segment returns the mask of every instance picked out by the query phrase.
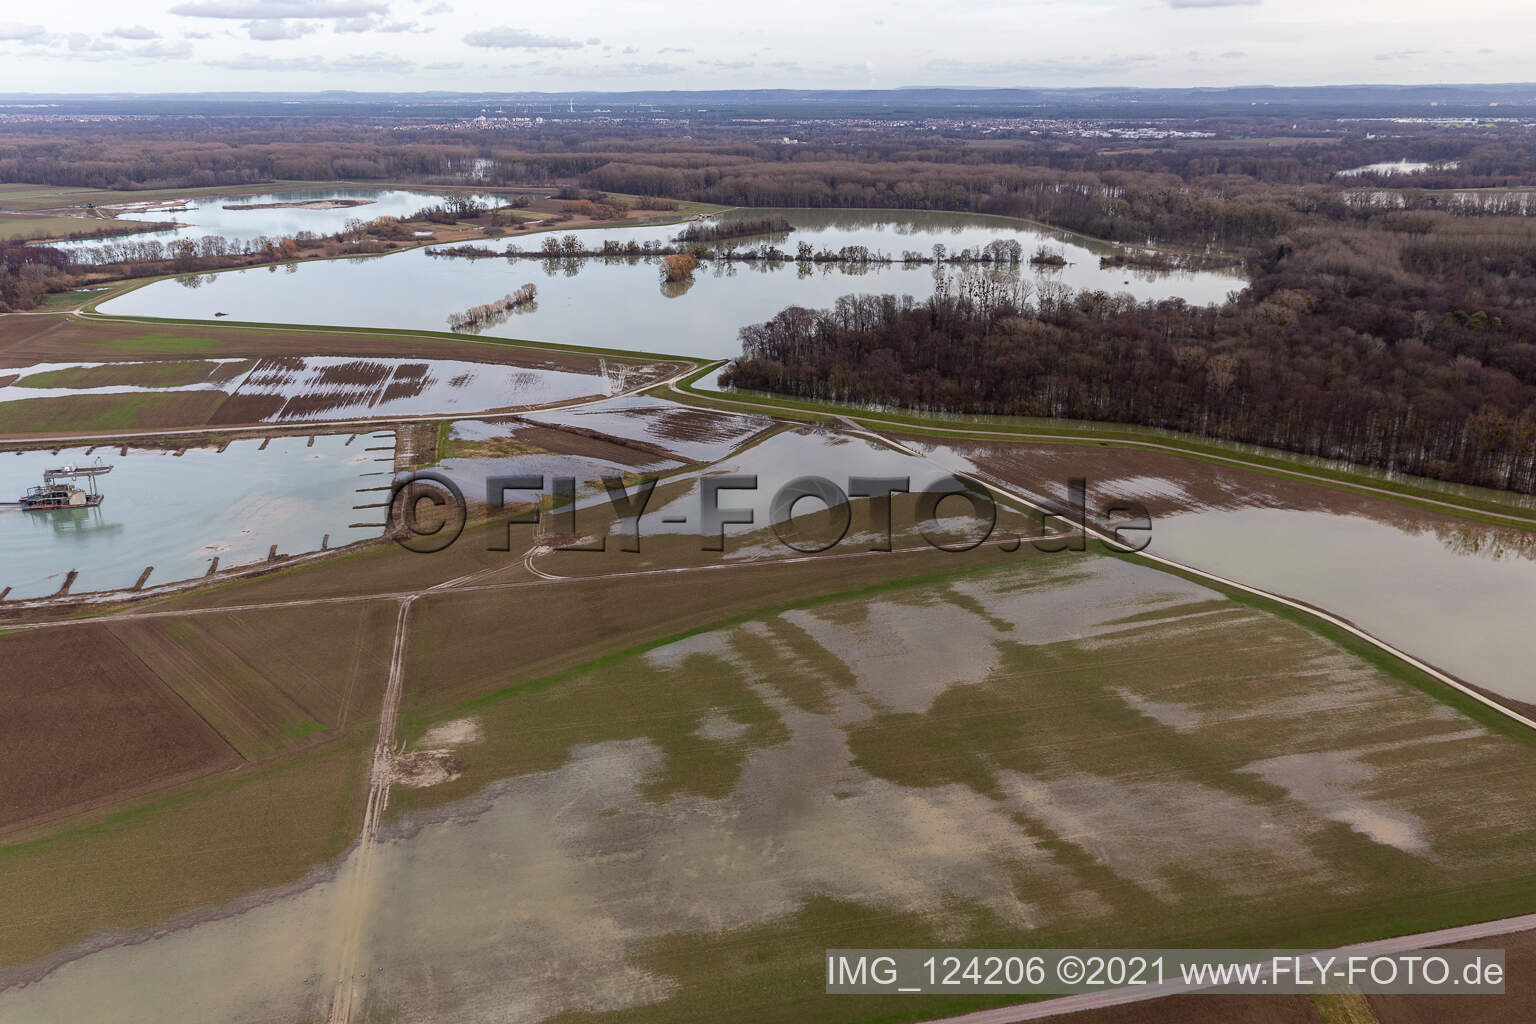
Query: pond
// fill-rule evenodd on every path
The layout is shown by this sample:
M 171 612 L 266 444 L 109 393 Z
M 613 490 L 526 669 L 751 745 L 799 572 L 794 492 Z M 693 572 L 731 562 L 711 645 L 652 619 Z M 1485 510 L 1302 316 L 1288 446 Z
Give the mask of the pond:
M 414 250 L 384 257 L 310 262 L 285 268 L 263 267 L 156 282 L 101 305 L 107 315 L 211 319 L 219 313 L 237 321 L 446 331 L 448 315 L 500 298 L 528 282 L 537 284 L 537 300 L 482 330 L 487 335 L 615 349 L 723 358 L 739 355 L 738 330 L 794 304 L 820 309 L 849 293 L 895 293 L 927 298 L 935 291 L 935 266 L 713 262 L 697 270 L 690 285 L 662 283 L 656 265 L 642 260 L 447 259 Z M 1236 272 L 1203 271 L 1154 272 L 1099 266 L 1104 246 L 1007 219 L 967 215 L 870 211 L 833 212 L 784 210 L 796 229 L 775 244 L 791 250 L 802 240 L 821 250 L 860 244 L 899 259 L 904 250 L 929 253 L 937 243 L 951 252 L 1001 239 L 1017 240 L 1028 255 L 1044 244 L 1061 253 L 1069 263 L 1061 268 L 1020 267 L 1017 271 L 1035 288 L 1103 289 L 1147 300 L 1178 298 L 1197 304 L 1219 303 L 1246 284 Z M 676 225 L 582 231 L 582 242 L 594 250 L 604 241 L 667 241 L 681 229 Z M 515 238 L 517 248 L 538 249 L 542 235 Z M 948 265 L 939 272 L 952 276 L 979 271 Z
M 13 502 L 51 468 L 109 463 L 113 470 L 98 481 L 105 498 L 99 507 L 56 511 L 23 511 L 14 507 L 0 508 L 0 547 L 6 552 L 0 590 L 10 586 L 9 600 L 44 597 L 57 593 L 71 569 L 80 571 L 70 593 L 132 587 L 145 567 L 154 566 L 148 586 L 203 576 L 217 555 L 220 569 L 265 560 L 273 544 L 280 554 L 298 554 L 378 536 L 379 527 L 355 528 L 352 523 L 383 520 L 377 510 L 353 510 L 371 499 L 357 488 L 389 484 L 393 440 L 343 434 L 310 438 L 301 436 L 235 441 L 222 452 L 214 448 L 190 448 L 179 454 L 169 450 L 105 447 L 0 454 L 0 500 Z M 389 451 L 367 451 L 384 445 Z

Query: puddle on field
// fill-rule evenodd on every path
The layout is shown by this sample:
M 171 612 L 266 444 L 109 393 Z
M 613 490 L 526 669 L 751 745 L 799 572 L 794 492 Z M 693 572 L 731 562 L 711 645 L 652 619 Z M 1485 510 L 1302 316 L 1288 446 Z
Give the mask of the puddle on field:
M 1058 735 L 1035 769 L 1000 771 L 995 795 L 957 782 L 900 786 L 859 766 L 849 738 L 880 715 L 925 713 L 941 690 L 986 680 L 996 661 L 981 648 L 1023 650 L 1140 630 L 1149 613 L 1174 623 L 1156 635 L 1177 641 L 1181 617 L 1203 628 L 1213 592 L 1153 570 L 1107 559 L 1061 558 L 1022 575 L 1002 572 L 914 591 L 824 605 L 691 637 L 643 656 L 650 672 L 735 671 L 770 708 L 783 731 L 742 751 L 741 774 L 723 797 L 647 791 L 668 755 L 645 735 L 573 744 L 559 767 L 492 781 L 458 803 L 406 815 L 386 826 L 369 871 L 373 886 L 359 961 L 365 1011 L 391 1021 L 533 1022 L 566 1012 L 613 1012 L 655 1003 L 713 979 L 666 974 L 646 955 L 675 936 L 723 937 L 786 921 L 816 900 L 835 899 L 878 918 L 917 913 L 962 944 L 971 919 L 956 907 L 980 907 L 1025 939 L 1032 928 L 1093 929 L 1120 920 L 1117 901 L 1133 890 L 1163 901 L 1265 899 L 1360 878 L 1322 838 L 1341 821 L 1365 842 L 1454 867 L 1479 850 L 1501 864 L 1510 850 L 1487 851 L 1489 827 L 1516 844 L 1531 825 L 1524 797 L 1497 783 L 1499 741 L 1442 706 L 1309 639 L 1293 652 L 1297 664 L 1231 690 L 1216 666 L 1206 678 L 1156 677 L 1113 661 L 1130 692 L 1149 707 L 1180 708 L 1178 729 L 1144 719 L 1146 742 L 1124 742 L 1108 755 L 1078 733 Z M 333 872 L 248 910 L 86 955 L 28 985 L 0 991 L 0 1022 L 100 1020 L 107 1005 L 114 1021 L 287 1021 L 323 1015 L 333 984 L 335 922 L 347 918 Z M 498 730 L 514 728 L 518 707 L 494 705 L 431 728 L 413 750 L 441 747 L 473 764 Z M 1003 678 L 1056 725 L 1070 716 L 1050 682 L 1025 672 Z M 950 670 L 936 674 L 929 660 L 889 656 L 893 634 L 916 646 L 942 640 Z M 811 711 L 779 692 L 791 673 L 824 683 L 827 698 Z M 737 724 L 716 709 L 698 716 L 704 742 L 739 745 Z M 1169 771 L 1157 751 L 1172 736 L 1177 745 L 1202 744 L 1198 771 Z M 1061 858 L 1061 844 L 1083 852 L 1109 880 L 1092 884 Z M 1380 741 L 1410 728 L 1433 738 L 1427 762 L 1405 744 Z M 1263 777 L 1287 795 L 1261 797 L 1222 778 Z M 1317 713 L 1328 700 L 1370 704 L 1369 716 Z M 1107 686 L 1108 701 L 1072 728 L 1088 727 L 1119 700 Z M 1302 764 L 1290 756 L 1299 744 L 1326 754 Z M 845 665 L 857 682 L 835 684 L 829 665 Z M 1437 785 L 1403 788 L 1427 771 Z M 1237 623 L 1261 618 L 1229 605 Z
M 131 587 L 147 566 L 154 566 L 148 586 L 203 576 L 216 555 L 221 569 L 265 560 L 272 545 L 289 555 L 319 550 L 327 534 L 332 548 L 379 535 L 380 529 L 351 525 L 383 520 L 379 510 L 352 508 L 375 500 L 357 492 L 360 487 L 389 485 L 393 438 L 340 434 L 315 436 L 313 446 L 302 436 L 262 439 L 235 440 L 222 453 L 214 448 L 192 448 L 179 455 L 167 450 L 130 448 L 121 456 L 119 447 L 65 448 L 56 455 L 48 451 L 0 453 L 0 498 L 13 502 L 31 486 L 42 483 L 44 469 L 104 463 L 113 469 L 97 481 L 105 500 L 95 508 L 43 511 L 0 508 L 0 548 L 6 552 L 0 588 L 11 587 L 10 599 L 45 597 L 57 592 L 70 569 L 80 571 L 70 593 Z

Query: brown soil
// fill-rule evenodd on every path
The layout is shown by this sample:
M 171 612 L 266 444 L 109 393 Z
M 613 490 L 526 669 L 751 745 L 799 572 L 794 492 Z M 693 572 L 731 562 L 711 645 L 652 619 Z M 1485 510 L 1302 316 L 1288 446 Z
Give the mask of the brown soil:
M 187 347 L 175 349 L 175 357 L 246 355 L 260 357 L 331 355 L 372 358 L 449 359 L 588 373 L 598 372 L 597 357 L 467 340 L 416 338 L 363 332 L 245 329 L 240 327 L 76 321 L 50 316 L 0 315 L 0 365 L 15 367 L 38 362 L 96 361 L 167 358 L 167 340 L 184 339 Z M 663 374 L 684 368 L 682 363 L 661 366 Z
M 557 428 L 533 425 L 517 429 L 516 436 L 519 441 L 550 451 L 599 459 L 639 468 L 656 466 L 659 462 L 688 462 L 659 447 L 635 440 L 618 438 L 592 431 L 571 427 Z
M 277 416 L 287 403 L 287 399 L 280 395 L 249 395 L 239 394 L 230 397 L 205 421 L 210 424 L 241 424 L 261 422 Z
M 365 388 L 376 387 L 382 384 L 391 376 L 392 367 L 381 363 L 364 360 L 356 360 L 346 363 L 317 367 L 314 372 L 313 383 L 318 386 L 358 387 Z
M 206 423 L 228 396 L 223 391 L 174 391 L 149 395 L 141 393 L 90 394 L 24 399 L 0 403 L 0 433 L 21 434 L 88 433 L 93 430 L 134 427 L 147 429 L 200 425 Z
M 45 633 L 22 633 L 0 638 L 0 661 L 6 668 L 0 679 L 0 777 L 8 781 L 0 790 L 0 832 L 39 818 L 84 809 L 93 804 L 234 764 L 239 757 L 221 737 L 104 627 L 88 626 Z
M 1369 996 L 1369 1001 L 1381 1024 L 1520 1024 L 1536 1020 L 1536 932 L 1525 932 L 1499 938 L 1479 941 L 1452 948 L 1505 949 L 1507 978 L 1505 995 L 1501 996 Z
M 677 406 L 668 408 L 620 409 L 618 414 L 645 421 L 653 435 L 669 441 L 726 442 L 742 440 L 762 429 L 754 420 L 739 416 Z
M 13 315 L 0 315 L 0 362 L 14 366 L 45 360 L 27 358 L 16 354 L 16 350 L 37 339 L 42 335 L 56 333 L 65 322 L 61 317 Z

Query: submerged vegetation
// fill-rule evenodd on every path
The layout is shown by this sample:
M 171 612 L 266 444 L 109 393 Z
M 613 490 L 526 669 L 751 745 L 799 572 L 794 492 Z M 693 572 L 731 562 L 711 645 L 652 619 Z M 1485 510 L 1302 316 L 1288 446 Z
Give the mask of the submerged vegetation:
M 502 320 L 510 313 L 530 310 L 536 307 L 536 286 L 532 283 L 526 283 L 514 292 L 492 302 L 474 306 L 464 312 L 450 315 L 448 321 L 450 329 L 456 331 L 475 331 Z
M 679 243 L 707 243 L 749 236 L 790 233 L 794 228 L 789 219 L 780 215 L 752 218 L 739 218 L 689 224 L 677 237 Z

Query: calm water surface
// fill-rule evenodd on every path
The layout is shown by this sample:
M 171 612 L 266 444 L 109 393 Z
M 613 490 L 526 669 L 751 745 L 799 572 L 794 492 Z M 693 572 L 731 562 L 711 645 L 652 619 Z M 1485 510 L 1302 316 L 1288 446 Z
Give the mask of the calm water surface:
M 103 461 L 114 468 L 97 482 L 106 499 L 97 508 L 39 512 L 0 507 L 0 550 L 5 551 L 0 588 L 11 587 L 10 599 L 45 597 L 57 591 L 69 570 L 80 570 L 71 593 L 132 586 L 146 566 L 154 565 L 150 586 L 202 576 L 216 555 L 222 568 L 263 560 L 274 542 L 283 555 L 318 550 L 326 533 L 332 548 L 379 534 L 377 529 L 351 529 L 350 524 L 379 518 L 377 510 L 353 510 L 367 501 L 355 489 L 389 481 L 389 464 L 373 461 L 388 452 L 366 452 L 364 448 L 391 444 L 363 434 L 348 444 L 349 434 L 316 437 L 313 448 L 305 437 L 272 438 L 264 452 L 258 439 L 236 441 L 221 453 L 212 448 L 193 448 L 180 455 L 161 450 L 100 448 L 88 457 L 85 449 L 0 454 L 0 500 L 14 501 L 30 486 L 41 483 L 44 469 Z M 363 473 L 384 470 L 383 477 L 363 477 Z
M 214 196 L 191 199 L 186 204 L 158 203 L 154 209 L 118 209 L 118 220 L 153 222 L 175 222 L 185 226 L 169 231 L 146 232 L 127 236 L 126 241 L 193 239 L 216 235 L 238 242 L 291 236 L 303 231 L 325 236 L 341 230 L 349 219 L 371 220 L 384 215 L 404 217 L 444 201 L 441 194 L 416 190 L 388 190 L 357 188 L 335 188 L 266 193 L 246 196 Z M 292 204 L 325 200 L 363 200 L 363 205 L 332 209 L 256 208 L 271 203 Z M 101 239 L 84 239 L 54 245 L 63 249 L 80 249 L 102 244 Z M 490 205 L 498 205 L 508 197 L 477 196 Z
M 1531 534 L 1435 517 L 1428 521 L 1291 508 L 1247 508 L 1196 511 L 1161 517 L 1155 522 L 1150 551 L 1223 576 L 1326 608 L 1380 638 L 1464 680 L 1521 701 L 1536 702 L 1536 647 L 1530 630 L 1532 609 L 1536 609 L 1536 545 Z
M 304 263 L 287 269 L 259 268 L 157 282 L 102 305 L 110 315 L 209 319 L 221 312 L 233 320 L 446 331 L 448 315 L 499 298 L 528 281 L 538 286 L 537 305 L 484 329 L 486 335 L 620 349 L 725 358 L 739 354 L 738 330 L 796 304 L 819 309 L 850 293 L 897 293 L 923 298 L 933 295 L 936 269 L 932 266 L 762 265 L 716 262 L 695 273 L 692 285 L 664 286 L 655 264 L 642 261 L 476 260 L 435 258 L 416 250 L 376 258 Z M 791 251 L 803 239 L 819 250 L 860 244 L 898 258 L 905 249 L 927 253 L 938 243 L 951 252 L 1000 239 L 1018 239 L 1027 254 L 1043 243 L 1061 251 L 1070 262 L 1065 268 L 1019 271 L 1035 286 L 1127 292 L 1142 300 L 1181 298 L 1197 304 L 1217 303 L 1246 285 L 1240 275 L 1217 272 L 1152 273 L 1098 267 L 1102 247 L 998 218 L 861 211 L 843 213 L 785 211 L 798 228 L 775 243 Z M 595 249 L 606 238 L 621 242 L 671 239 L 679 225 L 584 231 L 583 242 Z M 544 236 L 535 234 L 510 240 L 518 248 L 537 249 Z

